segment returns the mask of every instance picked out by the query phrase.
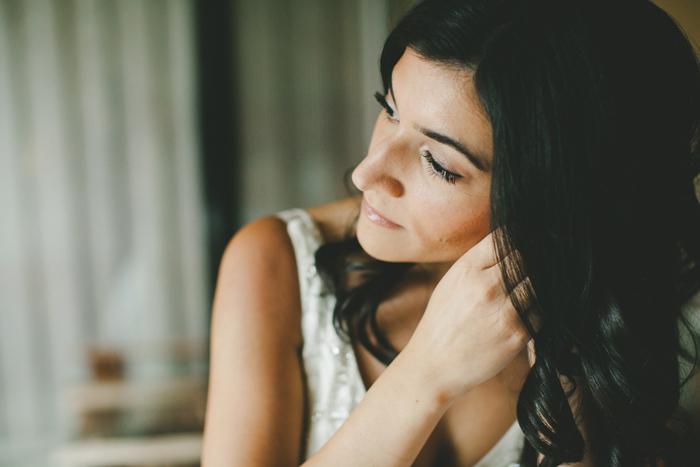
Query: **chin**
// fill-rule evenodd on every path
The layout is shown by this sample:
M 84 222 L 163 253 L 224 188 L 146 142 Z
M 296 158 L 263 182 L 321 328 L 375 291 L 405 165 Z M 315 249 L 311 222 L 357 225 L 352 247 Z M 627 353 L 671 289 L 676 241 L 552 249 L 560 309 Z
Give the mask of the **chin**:
M 378 260 L 389 262 L 415 262 L 415 260 L 406 254 L 406 249 L 402 249 L 400 243 L 389 239 L 379 239 L 375 236 L 368 236 L 358 225 L 357 236 L 358 242 L 366 254 Z

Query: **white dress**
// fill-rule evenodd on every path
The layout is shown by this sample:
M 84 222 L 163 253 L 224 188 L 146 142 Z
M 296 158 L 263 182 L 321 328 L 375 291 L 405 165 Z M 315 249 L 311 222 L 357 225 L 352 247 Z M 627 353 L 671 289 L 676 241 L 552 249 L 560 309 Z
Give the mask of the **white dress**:
M 304 209 L 290 209 L 275 214 L 287 223 L 287 230 L 294 248 L 299 276 L 302 311 L 301 323 L 303 339 L 302 355 L 305 377 L 308 417 L 304 441 L 305 459 L 317 452 L 337 430 L 366 393 L 356 360 L 353 347 L 338 336 L 333 325 L 333 311 L 336 300 L 334 295 L 327 289 L 315 266 L 314 253 L 323 242 L 322 235 L 309 214 Z M 477 463 L 476 467 L 504 467 L 518 465 L 524 441 L 524 435 L 516 421 L 492 449 Z

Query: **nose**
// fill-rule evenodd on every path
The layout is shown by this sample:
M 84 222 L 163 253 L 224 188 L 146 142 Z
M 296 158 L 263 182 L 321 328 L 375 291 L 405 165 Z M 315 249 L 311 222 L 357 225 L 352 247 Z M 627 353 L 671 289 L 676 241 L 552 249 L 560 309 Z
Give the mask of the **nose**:
M 404 192 L 404 188 L 403 184 L 399 178 L 401 170 L 401 164 L 399 143 L 392 138 L 389 138 L 374 145 L 370 145 L 370 149 L 367 155 L 353 171 L 351 178 L 356 187 L 361 191 L 374 190 L 395 198 L 402 196 Z

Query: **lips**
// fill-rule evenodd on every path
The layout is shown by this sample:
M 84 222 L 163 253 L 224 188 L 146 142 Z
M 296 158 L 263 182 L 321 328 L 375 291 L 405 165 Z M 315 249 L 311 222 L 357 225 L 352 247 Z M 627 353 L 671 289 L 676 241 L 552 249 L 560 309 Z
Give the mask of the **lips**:
M 401 226 L 393 222 L 385 217 L 377 211 L 363 198 L 362 207 L 363 211 L 369 220 L 378 225 L 389 228 L 401 228 Z

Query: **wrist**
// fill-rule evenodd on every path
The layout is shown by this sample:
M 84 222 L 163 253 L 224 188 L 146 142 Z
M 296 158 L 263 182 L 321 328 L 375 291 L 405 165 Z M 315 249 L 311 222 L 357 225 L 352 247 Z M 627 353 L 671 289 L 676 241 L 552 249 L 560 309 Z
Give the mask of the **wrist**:
M 405 379 L 411 386 L 417 397 L 421 397 L 426 402 L 434 407 L 436 411 L 445 411 L 462 395 L 468 392 L 470 388 L 458 385 L 447 377 L 450 373 L 449 368 L 443 367 L 430 360 L 426 360 L 425 353 L 413 348 L 410 343 L 402 350 L 391 365 L 397 370 L 404 372 L 409 376 Z

